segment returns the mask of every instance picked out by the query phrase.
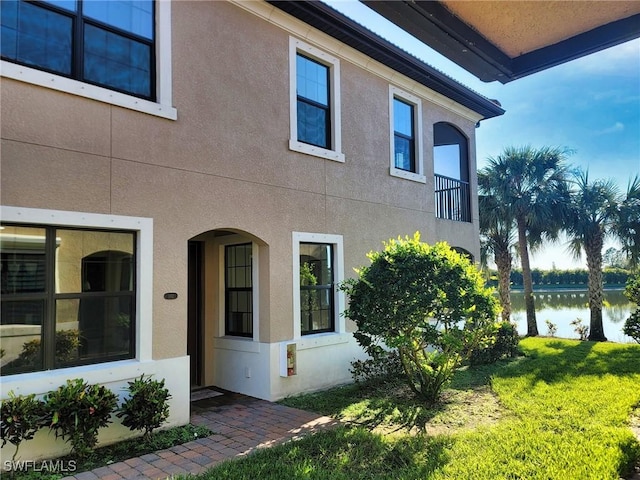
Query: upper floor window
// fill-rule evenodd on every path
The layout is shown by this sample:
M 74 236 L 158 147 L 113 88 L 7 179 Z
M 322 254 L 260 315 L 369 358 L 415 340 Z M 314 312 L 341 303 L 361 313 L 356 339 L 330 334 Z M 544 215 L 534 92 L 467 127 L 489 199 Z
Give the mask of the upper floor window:
M 136 310 L 136 232 L 74 229 L 31 225 L 4 224 L 0 236 L 1 275 L 1 307 L 2 375 L 30 372 L 134 358 L 135 354 Z
M 425 183 L 426 179 L 423 174 L 421 122 L 422 113 L 420 99 L 393 86 L 390 86 L 389 95 L 390 137 L 390 150 L 391 154 L 390 165 L 390 175 Z
M 329 97 L 330 99 L 329 80 L 329 68 L 324 65 L 301 54 L 297 54 L 297 125 L 299 141 L 329 149 L 331 140 L 330 134 L 331 130 Z
M 466 136 L 454 126 L 444 122 L 434 124 L 434 162 L 435 184 L 435 197 L 436 217 L 444 219 L 471 222 L 468 153 L 468 142 Z
M 414 106 L 394 97 L 393 103 L 394 117 L 394 158 L 395 168 L 415 173 L 416 169 L 415 147 Z
M 122 1 L 54 1 L 33 3 L 23 1 L 10 0 L 2 2 L 2 55 L 4 59 L 147 99 L 155 99 L 154 67 L 154 9 L 152 0 Z
M 291 85 L 290 136 L 290 149 L 304 153 L 338 161 L 344 161 L 344 156 L 341 152 L 340 109 L 339 60 L 318 49 L 299 40 L 290 38 L 290 81 Z
M 253 300 L 252 247 L 251 243 L 225 246 L 225 335 L 253 337 Z

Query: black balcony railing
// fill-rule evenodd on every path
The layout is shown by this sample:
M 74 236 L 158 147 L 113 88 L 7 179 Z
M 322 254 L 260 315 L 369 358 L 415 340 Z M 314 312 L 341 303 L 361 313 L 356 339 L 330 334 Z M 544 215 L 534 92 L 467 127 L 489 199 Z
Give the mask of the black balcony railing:
M 467 222 L 471 222 L 470 205 L 470 190 L 469 183 L 459 180 L 435 174 L 435 207 L 436 217 L 449 220 Z

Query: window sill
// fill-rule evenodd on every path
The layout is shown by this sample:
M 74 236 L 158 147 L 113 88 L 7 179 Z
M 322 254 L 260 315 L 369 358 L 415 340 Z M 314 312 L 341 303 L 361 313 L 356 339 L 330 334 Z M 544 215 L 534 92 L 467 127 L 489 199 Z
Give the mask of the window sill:
M 415 173 L 391 167 L 390 170 L 390 175 L 395 177 L 404 179 L 412 181 L 419 183 L 426 184 L 426 176 Z
M 47 88 L 83 97 L 159 117 L 171 120 L 177 120 L 177 111 L 173 106 L 160 104 L 121 93 L 61 76 L 5 61 L 1 61 L 0 66 L 0 75 L 4 77 Z
M 306 335 L 299 339 L 294 341 L 297 345 L 297 351 L 309 349 L 329 346 L 348 343 L 353 337 L 351 333 L 344 333 L 333 332 L 329 333 L 323 333 Z
M 134 370 L 139 370 L 142 362 L 136 359 L 120 360 L 60 368 L 48 370 L 42 370 L 31 372 L 26 372 L 2 376 L 2 383 L 5 385 L 15 384 L 16 385 L 22 385 L 29 382 L 45 382 L 55 385 L 64 383 L 65 379 L 80 377 L 115 376 L 114 372 Z M 109 380 L 100 379 L 98 383 L 104 383 Z
M 435 217 L 437 221 L 450 222 L 454 222 L 458 224 L 465 225 L 472 225 L 474 221 L 470 220 L 466 220 L 440 217 L 437 216 Z
M 343 163 L 345 162 L 345 156 L 343 153 L 331 150 L 326 149 L 316 146 L 297 141 L 291 140 L 289 142 L 289 150 L 295 151 L 309 155 L 318 157 Z

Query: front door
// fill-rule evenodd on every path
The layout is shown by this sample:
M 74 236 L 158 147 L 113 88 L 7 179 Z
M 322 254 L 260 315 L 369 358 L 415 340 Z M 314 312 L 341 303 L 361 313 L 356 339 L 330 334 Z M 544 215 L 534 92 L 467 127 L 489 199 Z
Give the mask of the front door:
M 202 340 L 203 284 L 203 243 L 198 241 L 189 241 L 188 246 L 188 339 L 187 352 L 190 357 L 191 387 L 203 386 L 202 376 L 203 352 Z

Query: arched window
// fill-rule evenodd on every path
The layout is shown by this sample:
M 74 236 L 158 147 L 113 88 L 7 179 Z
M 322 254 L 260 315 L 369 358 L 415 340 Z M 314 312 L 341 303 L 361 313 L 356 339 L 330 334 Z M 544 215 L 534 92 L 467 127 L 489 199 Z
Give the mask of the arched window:
M 445 122 L 439 122 L 434 125 L 434 162 L 435 184 L 435 197 L 436 217 L 444 219 L 467 222 L 471 222 L 470 205 L 468 146 L 468 141 L 465 135 L 455 127 Z

